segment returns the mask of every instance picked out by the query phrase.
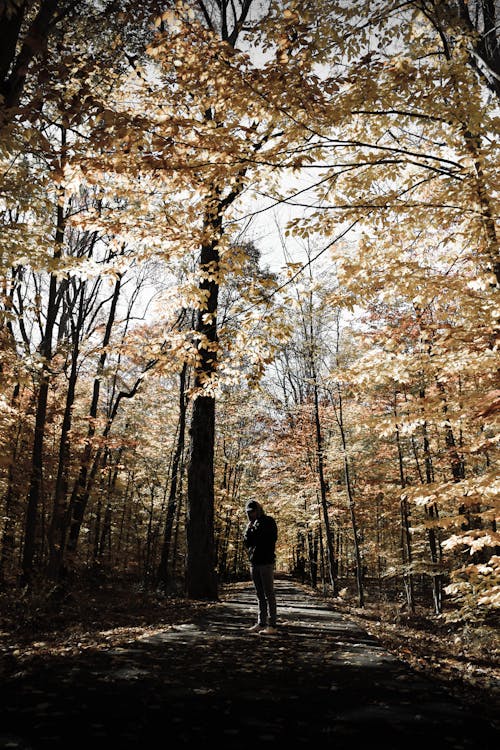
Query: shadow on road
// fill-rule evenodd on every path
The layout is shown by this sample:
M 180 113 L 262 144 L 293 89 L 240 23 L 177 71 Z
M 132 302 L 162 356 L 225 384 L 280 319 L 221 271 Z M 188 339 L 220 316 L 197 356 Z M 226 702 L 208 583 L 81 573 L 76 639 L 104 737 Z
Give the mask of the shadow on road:
M 500 747 L 498 729 L 473 709 L 447 693 L 443 686 L 417 674 L 389 653 L 372 637 L 327 604 L 291 581 L 277 580 L 279 632 L 275 637 L 250 634 L 247 629 L 255 622 L 256 604 L 251 584 L 229 586 L 221 603 L 204 606 L 194 621 L 140 634 L 119 646 L 84 653 L 78 658 L 55 657 L 11 678 L 2 689 L 0 748 L 31 750 L 110 746 L 140 750 L 152 747 L 202 747 L 206 745 L 237 750 L 273 747 L 280 743 L 291 749 L 313 743 L 337 750 L 353 750 L 361 743 L 388 750 L 406 750 L 410 748 L 496 750 Z

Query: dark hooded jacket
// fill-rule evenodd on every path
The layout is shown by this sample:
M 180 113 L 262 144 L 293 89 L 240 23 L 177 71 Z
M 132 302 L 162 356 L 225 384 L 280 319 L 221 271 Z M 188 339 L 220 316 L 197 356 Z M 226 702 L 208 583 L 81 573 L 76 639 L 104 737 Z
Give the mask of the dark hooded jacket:
M 254 565 L 258 565 L 271 564 L 275 562 L 275 547 L 277 539 L 277 526 L 275 521 L 272 517 L 262 513 L 256 520 L 253 525 L 249 524 L 245 530 L 243 539 L 248 552 L 250 562 Z

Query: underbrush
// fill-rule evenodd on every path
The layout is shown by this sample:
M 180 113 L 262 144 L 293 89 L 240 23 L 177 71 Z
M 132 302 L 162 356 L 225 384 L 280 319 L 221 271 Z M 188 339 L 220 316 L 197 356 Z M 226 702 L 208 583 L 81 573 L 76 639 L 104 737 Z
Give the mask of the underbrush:
M 9 590 L 0 593 L 0 639 L 22 642 L 43 638 L 58 638 L 68 631 L 83 633 L 105 627 L 122 627 L 144 625 L 154 622 L 177 622 L 179 618 L 186 619 L 196 606 L 184 598 L 146 589 L 127 580 L 97 583 L 91 580 L 82 579 L 69 590 L 64 587 L 40 585 L 28 590 Z

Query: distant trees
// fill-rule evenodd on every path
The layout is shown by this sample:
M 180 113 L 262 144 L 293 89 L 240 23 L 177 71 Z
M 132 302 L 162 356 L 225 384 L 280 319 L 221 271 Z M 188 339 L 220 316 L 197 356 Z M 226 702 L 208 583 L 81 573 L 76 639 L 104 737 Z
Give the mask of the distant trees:
M 364 307 L 370 312 L 362 336 L 373 344 L 348 376 L 359 399 L 368 401 L 378 384 L 391 385 L 394 417 L 380 418 L 392 427 L 399 456 L 403 529 L 406 577 L 419 569 L 410 542 L 407 500 L 423 509 L 429 561 L 426 569 L 431 579 L 435 611 L 442 608 L 443 584 L 451 561 L 453 583 L 445 589 L 449 593 L 468 592 L 472 601 L 494 604 L 496 590 L 498 537 L 495 524 L 487 521 L 498 514 L 496 482 L 483 434 L 493 435 L 496 410 L 497 369 L 493 362 L 497 342 L 498 250 L 496 216 L 498 185 L 492 166 L 499 163 L 496 143 L 496 102 L 489 93 L 497 64 L 478 61 L 488 37 L 492 43 L 488 55 L 499 47 L 493 6 L 414 2 L 406 6 L 361 3 L 328 8 L 320 18 L 335 26 L 355 64 L 344 81 L 339 82 L 334 111 L 323 110 L 311 137 L 320 158 L 313 164 L 322 174 L 300 201 L 307 210 L 292 228 L 302 236 L 339 236 L 352 225 L 360 232 L 351 244 L 331 242 L 339 286 L 331 301 L 343 308 Z M 454 570 L 460 548 L 478 562 Z M 412 458 L 405 458 L 403 447 L 407 435 Z M 382 481 L 372 462 L 368 474 Z M 347 107 L 355 117 L 338 120 Z M 465 569 L 475 581 L 467 586 Z M 479 514 L 475 521 L 469 520 L 470 512 Z M 466 507 L 468 519 L 464 524 L 462 514 Z M 470 11 L 472 24 L 464 23 Z

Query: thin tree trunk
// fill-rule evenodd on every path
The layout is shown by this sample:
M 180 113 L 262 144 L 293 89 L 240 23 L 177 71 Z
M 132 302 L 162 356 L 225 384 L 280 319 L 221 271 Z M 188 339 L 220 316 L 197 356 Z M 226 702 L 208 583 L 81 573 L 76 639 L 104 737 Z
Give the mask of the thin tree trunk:
M 76 388 L 78 368 L 79 348 L 80 333 L 84 314 L 84 295 L 85 283 L 80 290 L 80 299 L 77 324 L 73 331 L 73 344 L 71 352 L 71 362 L 65 406 L 60 438 L 58 470 L 56 481 L 52 517 L 48 535 L 49 553 L 48 574 L 51 579 L 55 580 L 59 578 L 62 568 L 62 556 L 65 543 L 65 523 L 67 512 L 68 477 L 70 456 L 70 433 L 72 421 L 72 414 Z
M 445 442 L 450 460 L 451 470 L 454 483 L 465 479 L 465 464 L 462 456 L 459 455 L 456 444 L 455 438 L 452 427 L 448 419 L 448 407 L 443 383 L 437 382 L 437 386 L 442 396 L 443 404 L 443 411 L 445 418 L 444 424 L 445 436 Z
M 309 529 L 307 533 L 307 541 L 309 564 L 311 584 L 313 588 L 317 588 L 318 570 L 318 534 Z
M 324 462 L 324 441 L 321 421 L 318 376 L 316 365 L 316 358 L 315 349 L 317 345 L 314 329 L 312 292 L 309 292 L 309 300 L 307 313 L 302 312 L 302 321 L 304 332 L 304 336 L 307 346 L 307 365 L 313 390 L 312 390 L 314 410 L 315 448 L 314 463 L 319 482 L 320 503 L 322 514 L 326 540 L 328 573 L 333 595 L 338 597 L 338 564 L 336 559 L 330 518 L 328 512 L 328 489 L 325 477 Z
M 228 554 L 229 542 L 232 526 L 231 512 L 228 508 L 221 533 L 218 538 L 218 544 L 216 545 L 216 549 L 218 565 L 217 566 L 221 580 L 226 580 L 228 568 Z
M 403 495 L 400 501 L 401 535 L 401 550 L 403 569 L 403 580 L 409 612 L 415 612 L 415 606 L 414 585 L 412 567 L 413 558 L 412 553 L 412 543 L 409 522 L 409 511 L 407 497 Z M 403 453 L 400 436 L 399 426 L 396 422 L 396 442 L 398 454 L 398 463 L 401 489 L 405 489 L 407 483 L 404 470 Z M 396 395 L 395 393 L 394 406 L 394 414 L 396 420 L 397 414 Z
M 333 595 L 338 597 L 338 566 L 334 551 L 333 536 L 328 511 L 327 486 L 324 473 L 324 457 L 323 438 L 320 420 L 318 386 L 316 380 L 314 379 L 314 407 L 315 411 L 314 415 L 315 425 L 317 466 L 320 488 L 321 505 L 326 538 L 329 577 Z M 313 371 L 314 378 L 316 377 L 314 366 Z
M 92 397 L 89 412 L 89 424 L 78 477 L 74 487 L 69 507 L 68 516 L 69 535 L 65 546 L 62 550 L 60 557 L 61 566 L 65 565 L 64 559 L 66 552 L 70 555 L 74 555 L 88 496 L 87 492 L 89 468 L 93 447 L 93 439 L 95 432 L 95 421 L 97 417 L 102 375 L 107 357 L 107 347 L 109 343 L 116 315 L 116 311 L 121 289 L 122 275 L 118 274 L 115 284 L 109 313 L 102 345 L 102 352 L 98 362 L 96 375 L 94 380 Z M 100 460 L 100 449 L 96 458 Z M 94 461 L 94 469 L 97 469 L 96 461 Z
M 168 580 L 168 571 L 173 527 L 178 496 L 179 478 L 185 446 L 185 437 L 187 406 L 186 387 L 187 367 L 187 363 L 184 363 L 179 377 L 179 415 L 177 440 L 171 468 L 170 485 L 163 539 L 160 562 L 158 570 L 158 580 L 161 585 L 166 587 Z
M 429 525 L 428 530 L 428 537 L 432 568 L 431 576 L 432 590 L 432 595 L 435 613 L 440 614 L 442 610 L 442 600 L 443 584 L 442 575 L 439 569 L 441 557 L 440 543 L 433 525 Z M 426 484 L 431 484 L 434 480 L 434 476 L 429 441 L 427 433 L 427 425 L 425 421 L 422 427 Z M 437 505 L 425 506 L 425 515 L 431 521 L 438 517 Z M 425 398 L 425 393 L 422 389 L 420 392 L 420 398 Z
M 177 568 L 178 554 L 179 539 L 182 517 L 184 512 L 183 507 L 183 499 L 182 482 L 183 472 L 181 469 L 180 476 L 180 482 L 176 514 L 176 519 L 174 525 L 173 540 L 171 560 L 171 578 L 175 580 Z
M 18 498 L 18 491 L 15 484 L 14 468 L 16 464 L 18 451 L 19 437 L 21 427 L 17 425 L 12 430 L 13 434 L 10 449 L 10 459 L 8 467 L 7 480 L 7 486 L 5 494 L 3 508 L 4 524 L 0 552 L 0 586 L 6 581 L 5 571 L 8 569 L 13 570 L 13 562 L 15 543 L 15 528 L 14 513 Z M 12 408 L 15 409 L 18 403 L 20 387 L 17 382 L 14 388 L 11 403 Z
M 348 507 L 353 534 L 357 589 L 359 606 L 364 607 L 363 564 L 359 539 L 359 533 L 355 510 L 355 504 L 350 473 L 350 469 L 347 451 L 347 440 L 344 422 L 343 401 L 340 383 L 336 383 L 338 404 L 336 406 L 335 399 L 331 399 L 335 414 L 336 419 L 340 434 L 343 458 L 344 477 L 344 481 L 348 502 Z M 336 347 L 336 364 L 339 365 L 340 320 L 340 316 L 337 316 Z
M 413 558 L 411 534 L 409 520 L 409 511 L 407 497 L 403 496 L 400 502 L 401 523 L 402 549 L 403 566 L 405 567 L 407 572 L 403 576 L 407 600 L 409 611 L 413 613 L 415 610 L 415 602 L 414 583 L 412 569 Z
M 337 384 L 338 406 L 338 422 L 341 438 L 343 457 L 345 486 L 348 500 L 348 506 L 353 534 L 356 569 L 356 577 L 358 592 L 358 600 L 360 608 L 364 607 L 363 565 L 359 540 L 359 532 L 356 519 L 354 498 L 350 476 L 350 469 L 347 454 L 347 444 L 344 426 L 343 409 L 343 402 L 340 388 L 340 384 Z
M 232 205 L 242 191 L 248 167 L 247 163 L 242 165 L 237 180 L 233 181 L 232 186 L 211 184 L 208 203 L 204 218 L 204 241 L 201 246 L 199 266 L 200 276 L 199 288 L 206 300 L 205 308 L 198 311 L 195 331 L 198 338 L 199 360 L 195 369 L 195 394 L 191 422 L 191 437 L 189 454 L 186 528 L 187 545 L 186 566 L 186 593 L 190 598 L 215 600 L 219 597 L 215 567 L 214 538 L 214 456 L 215 434 L 215 396 L 210 392 L 217 365 L 218 338 L 217 334 L 218 278 L 220 270 L 218 245 L 223 232 L 222 222 L 226 209 Z M 234 48 L 254 0 L 244 0 L 239 8 L 238 18 L 235 4 L 216 3 L 219 15 L 215 21 L 215 5 L 197 0 L 209 29 L 214 33 L 218 27 L 221 40 Z M 205 113 L 206 120 L 215 120 L 215 113 L 209 108 Z M 253 147 L 254 152 L 258 151 L 265 143 L 265 138 Z M 230 188 L 223 198 L 224 188 Z
M 151 576 L 152 568 L 153 542 L 153 529 L 154 507 L 154 486 L 150 486 L 150 503 L 148 513 L 148 522 L 146 534 L 146 543 L 143 576 L 144 585 L 148 585 Z
M 33 573 L 33 566 L 36 549 L 37 527 L 39 509 L 42 502 L 44 457 L 43 448 L 45 433 L 50 379 L 49 364 L 52 358 L 52 340 L 61 297 L 58 293 L 56 274 L 51 274 L 50 278 L 45 327 L 39 349 L 43 365 L 41 372 L 37 399 L 29 490 L 28 494 L 22 562 L 21 585 L 30 585 Z M 55 260 L 61 259 L 65 225 L 64 206 L 58 203 L 56 214 L 56 225 L 54 255 Z M 64 150 L 66 142 L 65 129 L 61 130 L 61 149 Z M 62 281 L 65 286 L 67 281 Z
M 70 504 L 69 512 L 70 516 L 68 539 L 66 550 L 70 558 L 74 558 L 84 515 L 97 474 L 99 469 L 104 469 L 107 462 L 108 452 L 102 445 L 95 453 L 90 473 L 85 465 L 85 485 L 81 485 L 79 481 L 76 485 L 76 492 Z M 140 376 L 129 392 L 121 391 L 117 395 L 110 414 L 107 420 L 106 426 L 102 433 L 103 443 L 108 437 L 119 408 L 122 398 L 132 398 L 137 392 L 144 376 Z M 155 360 L 151 360 L 145 368 L 144 373 L 154 365 Z
M 199 264 L 200 274 L 200 290 L 206 294 L 206 306 L 198 312 L 195 330 L 199 340 L 199 359 L 194 371 L 194 383 L 195 393 L 192 411 L 190 435 L 191 436 L 188 469 L 188 503 L 186 525 L 187 546 L 186 567 L 186 593 L 189 598 L 218 600 L 218 587 L 215 569 L 214 530 L 214 457 L 215 435 L 215 397 L 211 392 L 217 365 L 217 350 L 218 346 L 217 323 L 219 254 L 218 243 L 221 232 L 221 203 L 215 190 L 215 198 L 205 217 L 205 233 L 211 239 L 202 245 Z
M 326 580 L 325 553 L 323 539 L 323 526 L 324 525 L 320 524 L 319 529 L 319 546 L 320 568 L 320 575 L 322 583 L 323 592 L 325 595 L 327 591 Z

